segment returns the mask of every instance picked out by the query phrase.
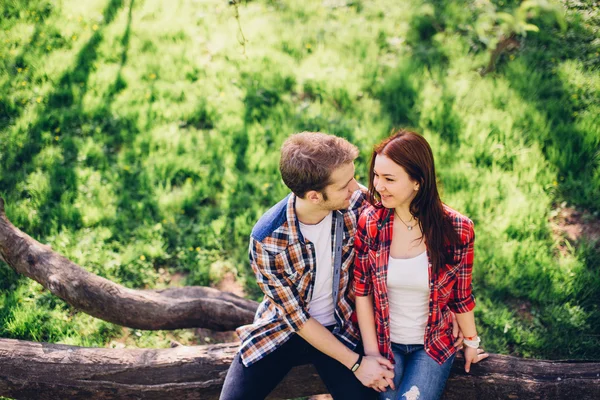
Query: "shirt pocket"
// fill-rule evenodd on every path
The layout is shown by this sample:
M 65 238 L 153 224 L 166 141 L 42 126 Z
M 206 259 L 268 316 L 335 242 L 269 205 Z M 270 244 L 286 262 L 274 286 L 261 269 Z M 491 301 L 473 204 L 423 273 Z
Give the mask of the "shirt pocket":
M 276 255 L 275 258 L 277 272 L 281 274 L 290 281 L 295 284 L 300 281 L 307 271 L 307 264 L 311 264 L 312 257 L 309 249 L 303 246 L 300 243 L 296 243 L 287 247 L 284 251 Z

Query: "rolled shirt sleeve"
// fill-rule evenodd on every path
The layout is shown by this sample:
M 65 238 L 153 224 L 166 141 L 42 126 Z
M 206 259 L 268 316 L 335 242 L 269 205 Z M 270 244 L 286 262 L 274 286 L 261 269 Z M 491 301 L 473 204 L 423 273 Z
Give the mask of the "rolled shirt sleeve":
M 369 248 L 367 244 L 367 215 L 363 212 L 358 220 L 354 244 L 355 249 L 354 272 L 353 284 L 354 286 L 355 295 L 361 297 L 367 296 L 373 294 L 373 287 L 370 270 L 369 261 Z
M 294 284 L 285 274 L 282 267 L 277 265 L 276 256 L 265 250 L 260 242 L 251 237 L 249 249 L 249 257 L 251 266 L 255 274 L 258 285 L 262 291 L 273 303 L 281 312 L 284 320 L 294 332 L 300 330 L 310 317 L 300 296 L 298 288 Z
M 467 218 L 463 223 L 463 237 L 466 237 L 465 244 L 461 250 L 460 264 L 457 276 L 457 280 L 453 288 L 452 298 L 448 305 L 451 310 L 456 313 L 465 313 L 471 311 L 475 306 L 475 299 L 472 293 L 472 271 L 474 255 L 474 242 L 475 236 L 473 222 Z

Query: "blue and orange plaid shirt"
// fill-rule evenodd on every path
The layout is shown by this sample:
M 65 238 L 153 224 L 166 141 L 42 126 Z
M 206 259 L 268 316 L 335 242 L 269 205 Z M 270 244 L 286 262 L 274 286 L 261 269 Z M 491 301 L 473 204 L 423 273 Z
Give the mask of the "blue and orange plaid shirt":
M 253 323 L 238 328 L 237 333 L 241 340 L 240 355 L 245 366 L 251 365 L 278 348 L 306 323 L 310 317 L 308 306 L 312 296 L 316 275 L 316 256 L 314 244 L 304 239 L 301 233 L 295 210 L 296 195 L 290 194 L 267 212 L 256 224 L 251 234 L 249 250 L 250 263 L 264 297 L 257 310 Z M 350 320 L 354 310 L 354 295 L 352 285 L 352 268 L 354 260 L 354 244 L 357 220 L 361 212 L 367 204 L 365 192 L 358 190 L 352 196 L 348 209 L 336 211 L 342 215 L 344 222 L 342 242 L 342 262 L 338 296 L 334 312 L 337 328 L 333 332 L 340 341 L 353 350 L 359 342 L 358 326 Z M 332 221 L 332 259 L 335 226 Z
M 457 313 L 464 313 L 472 310 L 475 306 L 471 283 L 472 275 L 474 232 L 472 221 L 444 204 L 444 212 L 451 220 L 462 245 L 454 246 L 447 246 L 447 256 L 451 261 L 438 271 L 437 276 L 433 276 L 431 259 L 429 259 L 429 314 L 424 336 L 424 349 L 440 365 L 456 352 L 452 335 L 452 319 L 450 311 Z M 392 209 L 368 206 L 359 218 L 354 245 L 356 252 L 354 274 L 354 287 L 356 296 L 364 296 L 373 295 L 377 338 L 380 354 L 394 363 L 391 344 L 389 320 L 390 315 L 387 286 L 388 263 L 393 229 L 394 214 Z

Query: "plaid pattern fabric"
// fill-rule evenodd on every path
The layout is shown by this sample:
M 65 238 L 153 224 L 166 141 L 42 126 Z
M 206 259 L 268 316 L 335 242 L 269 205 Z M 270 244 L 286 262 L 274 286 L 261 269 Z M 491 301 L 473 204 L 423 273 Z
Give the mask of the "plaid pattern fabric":
M 249 366 L 278 348 L 306 323 L 310 316 L 307 310 L 312 294 L 316 276 L 316 256 L 314 244 L 304 240 L 300 230 L 295 211 L 295 195 L 291 194 L 261 217 L 253 230 L 250 240 L 249 252 L 250 264 L 256 276 L 257 282 L 264 294 L 264 298 L 257 309 L 253 323 L 236 329 L 242 342 L 240 352 L 244 365 Z M 354 295 L 352 285 L 352 269 L 354 258 L 354 241 L 358 216 L 367 204 L 365 192 L 358 190 L 353 195 L 348 209 L 337 211 L 343 216 L 344 224 L 342 243 L 342 263 L 338 298 L 334 314 L 338 328 L 333 332 L 341 342 L 354 349 L 359 341 L 358 326 L 350 320 L 354 309 Z M 332 239 L 334 239 L 335 226 L 332 221 Z M 332 260 L 334 254 L 332 245 Z
M 429 258 L 429 276 L 430 282 L 429 313 L 424 340 L 425 351 L 441 365 L 456 351 L 453 345 L 451 312 L 464 313 L 473 309 L 475 305 L 471 284 L 473 257 L 474 230 L 472 221 L 454 210 L 444 205 L 444 212 L 451 218 L 453 225 L 461 240 L 462 246 L 447 246 L 448 255 L 452 261 L 441 268 L 436 277 L 432 275 L 432 264 Z M 389 305 L 387 287 L 387 275 L 389 255 L 392 238 L 394 214 L 393 210 L 368 206 L 359 218 L 355 241 L 355 252 L 354 287 L 356 296 L 373 295 L 374 301 L 376 328 L 379 352 L 393 363 L 394 361 L 391 344 L 389 321 Z

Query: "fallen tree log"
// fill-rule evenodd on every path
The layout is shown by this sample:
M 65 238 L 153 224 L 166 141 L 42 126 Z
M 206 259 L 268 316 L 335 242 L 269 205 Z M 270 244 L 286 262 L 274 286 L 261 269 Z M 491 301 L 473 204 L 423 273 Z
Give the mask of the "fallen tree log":
M 0 197 L 0 259 L 17 272 L 35 280 L 51 292 L 79 310 L 103 320 L 127 327 L 148 330 L 164 330 L 199 327 L 222 331 L 228 331 L 252 322 L 258 303 L 210 287 L 193 287 L 171 288 L 159 291 L 130 289 L 91 273 L 32 238 L 15 227 L 6 217 L 4 209 L 4 201 Z
M 24 400 L 67 399 L 197 399 L 210 400 L 217 399 L 228 368 L 239 344 L 233 343 L 205 346 L 180 346 L 169 349 L 123 349 L 87 348 L 5 339 L 0 339 L 0 395 Z M 444 398 L 450 400 L 513 399 L 556 399 L 575 398 L 579 400 L 600 398 L 600 369 L 598 363 L 589 362 L 532 360 L 492 354 L 489 358 L 471 367 L 471 374 L 465 374 L 462 359 L 457 358 L 448 382 Z M 303 366 L 294 368 L 271 395 L 269 399 L 285 399 L 326 393 L 326 390 L 313 367 Z

